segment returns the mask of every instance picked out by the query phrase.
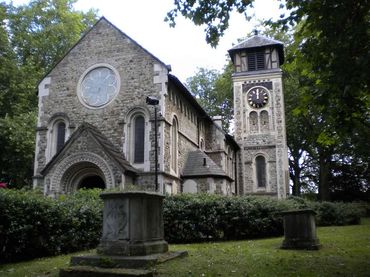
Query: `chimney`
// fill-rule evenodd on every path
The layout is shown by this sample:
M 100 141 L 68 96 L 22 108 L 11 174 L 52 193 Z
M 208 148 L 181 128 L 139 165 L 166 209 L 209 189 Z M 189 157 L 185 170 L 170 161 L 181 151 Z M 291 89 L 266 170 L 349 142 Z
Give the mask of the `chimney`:
M 220 116 L 213 116 L 212 119 L 214 123 L 215 124 L 221 128 L 222 128 L 222 116 L 218 115 Z

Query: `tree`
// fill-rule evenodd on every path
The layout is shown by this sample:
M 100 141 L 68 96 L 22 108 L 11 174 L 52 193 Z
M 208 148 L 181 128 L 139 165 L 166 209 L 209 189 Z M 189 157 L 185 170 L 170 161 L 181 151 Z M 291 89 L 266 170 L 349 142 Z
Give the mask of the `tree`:
M 30 178 L 33 172 L 32 168 L 34 152 L 35 136 L 34 128 L 36 121 L 36 112 L 27 112 L 12 116 L 5 116 L 4 118 L 0 118 L 0 134 L 1 155 L 0 160 L 1 170 L 0 174 L 1 178 L 6 180 L 10 185 L 10 187 L 22 187 L 30 184 Z
M 11 45 L 15 50 L 18 61 L 21 65 L 33 65 L 42 76 L 46 72 L 69 50 L 72 45 L 76 43 L 88 27 L 92 26 L 97 20 L 95 10 L 91 10 L 86 13 L 74 10 L 73 6 L 78 0 L 33 0 L 28 5 L 14 6 L 10 6 L 9 17 L 9 28 L 11 36 Z
M 8 34 L 6 28 L 5 21 L 7 17 L 7 7 L 4 3 L 0 3 L 0 116 L 4 116 L 8 107 L 13 105 L 14 102 L 16 102 L 14 98 L 17 96 L 11 92 L 13 85 L 11 77 L 15 75 L 16 67 L 16 61 L 15 56 L 10 45 Z
M 228 132 L 233 115 L 233 111 L 232 107 L 233 99 L 232 82 L 231 78 L 232 66 L 229 62 L 222 73 L 220 73 L 216 70 L 211 70 L 203 68 L 199 68 L 195 75 L 187 79 L 186 85 L 200 104 L 210 116 L 221 116 L 223 129 Z
M 0 179 L 19 187 L 29 184 L 31 180 L 34 148 L 34 141 L 37 107 L 37 84 L 43 76 L 64 54 L 97 19 L 94 10 L 86 13 L 73 10 L 74 0 L 33 0 L 29 4 L 16 7 L 11 4 L 0 3 L 0 151 L 1 155 L 0 160 Z
M 192 20 L 195 25 L 206 25 L 205 31 L 206 35 L 206 41 L 214 47 L 216 47 L 219 41 L 219 38 L 222 36 L 229 25 L 230 13 L 234 10 L 240 13 L 244 13 L 247 17 L 246 11 L 248 7 L 252 7 L 253 0 L 233 0 L 229 1 L 215 0 L 210 1 L 208 0 L 175 0 L 174 2 L 175 8 L 168 12 L 165 21 L 168 21 L 172 28 L 176 25 L 175 19 L 179 13 L 186 18 Z

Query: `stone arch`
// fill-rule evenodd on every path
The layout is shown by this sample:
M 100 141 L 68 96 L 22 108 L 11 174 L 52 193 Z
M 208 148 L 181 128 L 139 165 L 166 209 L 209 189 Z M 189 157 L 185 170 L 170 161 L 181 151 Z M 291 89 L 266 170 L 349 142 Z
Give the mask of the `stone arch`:
M 150 114 L 149 110 L 145 107 L 138 106 L 131 109 L 126 113 L 125 118 L 126 123 L 123 129 L 124 142 L 123 145 L 124 152 L 128 161 L 136 167 L 146 171 L 150 171 L 149 150 L 150 144 L 149 142 L 151 126 L 150 125 Z M 135 122 L 137 118 L 144 118 L 144 134 L 142 147 L 143 147 L 142 151 L 144 156 L 140 162 L 135 162 Z
M 69 168 L 65 173 L 62 178 L 61 183 L 65 193 L 71 193 L 81 188 L 81 184 L 88 178 L 93 177 L 97 177 L 101 179 L 104 183 L 104 188 L 106 188 L 105 182 L 105 178 L 104 174 L 100 168 L 96 165 L 90 162 L 79 162 Z
M 104 180 L 106 188 L 110 188 L 114 187 L 115 180 L 112 170 L 108 164 L 104 159 L 97 155 L 92 153 L 86 152 L 80 152 L 82 153 L 77 153 L 70 156 L 65 159 L 56 167 L 55 172 L 56 172 L 53 176 L 51 182 L 51 190 L 63 193 L 69 193 L 74 191 L 77 189 L 78 181 L 81 181 L 84 176 L 93 175 L 99 176 Z
M 255 132 L 259 131 L 258 130 L 258 115 L 256 111 L 252 111 L 251 113 L 250 111 L 249 118 L 249 125 L 250 131 Z
M 198 191 L 197 187 L 197 183 L 193 180 L 191 179 L 189 179 L 185 181 L 183 185 L 183 193 L 197 193 Z
M 46 152 L 46 162 L 50 161 L 54 155 L 58 152 L 70 136 L 70 121 L 68 116 L 64 113 L 54 113 L 48 121 L 47 139 Z M 64 125 L 63 130 L 63 134 L 60 134 L 60 127 L 63 123 Z
M 264 110 L 260 112 L 260 126 L 261 124 L 260 129 L 262 131 L 269 131 L 269 115 L 268 111 Z
M 48 125 L 52 124 L 55 120 L 62 119 L 63 119 L 67 122 L 69 123 L 70 121 L 70 119 L 66 113 L 62 112 L 58 112 L 56 113 L 55 113 L 50 117 L 48 121 Z
M 254 177 L 255 189 L 260 190 L 269 190 L 269 178 L 270 180 L 269 171 L 269 167 L 268 163 L 269 159 L 267 154 L 262 152 L 260 152 L 255 155 L 254 154 L 253 163 L 253 173 Z
M 178 147 L 179 139 L 179 123 L 178 119 L 176 115 L 174 115 L 172 119 L 171 131 L 170 140 L 170 166 L 171 170 L 177 175 L 178 171 L 178 153 L 179 145 Z

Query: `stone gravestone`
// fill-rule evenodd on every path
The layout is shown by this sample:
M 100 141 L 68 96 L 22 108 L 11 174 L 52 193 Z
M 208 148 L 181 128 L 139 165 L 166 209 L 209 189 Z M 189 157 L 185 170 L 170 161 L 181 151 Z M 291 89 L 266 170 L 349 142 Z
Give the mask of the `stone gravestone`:
M 155 193 L 143 192 L 127 192 L 123 193 L 107 193 L 100 195 L 104 201 L 103 220 L 103 235 L 97 250 L 99 254 L 110 255 L 137 256 L 142 256 L 151 254 L 164 253 L 168 251 L 168 245 L 164 238 L 162 207 L 164 196 Z
M 284 240 L 282 244 L 281 248 L 286 249 L 296 249 L 319 250 L 320 246 L 319 240 L 316 235 L 315 212 L 309 209 L 304 210 L 299 210 L 283 212 L 282 214 L 284 217 Z
M 114 193 L 104 193 L 100 195 L 104 202 L 103 219 L 103 229 L 102 236 L 97 251 L 98 255 L 84 256 L 75 256 L 71 258 L 71 268 L 60 271 L 60 276 L 82 276 L 84 272 L 88 276 L 93 276 L 94 271 L 106 268 L 146 269 L 160 262 L 164 262 L 171 259 L 187 255 L 187 251 L 168 252 L 168 244 L 164 239 L 163 214 L 162 210 L 164 196 L 160 194 L 151 192 L 116 192 Z M 145 269 L 140 276 L 151 276 L 152 272 Z M 98 269 L 86 268 L 80 266 L 91 266 L 98 267 Z M 126 276 L 121 272 L 121 276 Z

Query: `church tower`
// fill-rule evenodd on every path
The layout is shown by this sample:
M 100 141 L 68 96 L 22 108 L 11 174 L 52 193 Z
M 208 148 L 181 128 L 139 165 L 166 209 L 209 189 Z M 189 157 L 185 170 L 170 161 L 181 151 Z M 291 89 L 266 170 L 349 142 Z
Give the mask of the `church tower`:
M 256 34 L 256 35 L 242 42 L 228 51 L 230 55 L 235 69 L 233 74 L 235 139 L 241 148 L 239 160 L 238 181 L 239 194 L 253 194 L 274 196 L 280 199 L 285 198 L 289 190 L 288 184 L 289 180 L 284 105 L 282 78 L 282 71 L 280 67 L 284 61 L 283 43 L 279 42 Z

